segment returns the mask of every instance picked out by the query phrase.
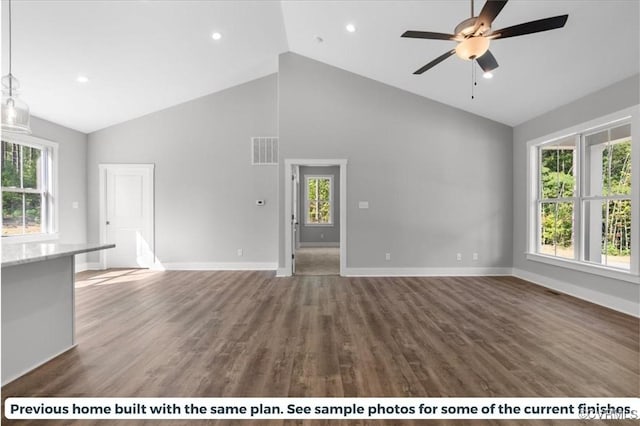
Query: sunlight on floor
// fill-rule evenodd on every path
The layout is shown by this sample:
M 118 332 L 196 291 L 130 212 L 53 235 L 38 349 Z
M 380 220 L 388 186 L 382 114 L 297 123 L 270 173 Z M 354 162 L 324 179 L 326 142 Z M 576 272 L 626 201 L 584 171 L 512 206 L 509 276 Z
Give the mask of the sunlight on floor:
M 119 284 L 124 284 L 139 281 L 161 273 L 160 271 L 153 271 L 145 269 L 112 269 L 101 273 L 97 271 L 97 275 L 93 275 L 95 272 L 89 274 L 85 273 L 77 274 L 76 278 L 75 287 L 79 288 L 91 286 L 97 286 Z

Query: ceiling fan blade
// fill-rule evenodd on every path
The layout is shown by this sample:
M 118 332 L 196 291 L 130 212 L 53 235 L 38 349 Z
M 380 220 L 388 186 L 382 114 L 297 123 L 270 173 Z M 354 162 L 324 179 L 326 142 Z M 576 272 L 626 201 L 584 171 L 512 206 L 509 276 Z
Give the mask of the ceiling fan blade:
M 511 37 L 524 35 L 551 30 L 564 27 L 569 15 L 559 15 L 561 16 L 552 17 L 525 23 L 509 27 L 499 30 L 493 31 L 489 37 L 494 39 Z
M 476 58 L 476 61 L 481 68 L 485 73 L 491 71 L 495 69 L 499 66 L 495 58 L 490 51 L 486 51 L 481 57 Z
M 483 7 L 478 17 L 476 24 L 476 31 L 481 27 L 490 28 L 492 23 L 497 16 L 505 6 L 508 0 L 488 0 Z
M 416 31 L 407 31 L 401 35 L 401 37 L 410 38 L 430 39 L 443 40 L 454 40 L 455 35 L 450 34 L 438 33 L 434 32 Z
M 452 49 L 452 50 L 440 56 L 424 66 L 413 73 L 413 74 L 418 75 L 419 75 L 438 64 L 446 59 L 455 53 L 455 49 Z

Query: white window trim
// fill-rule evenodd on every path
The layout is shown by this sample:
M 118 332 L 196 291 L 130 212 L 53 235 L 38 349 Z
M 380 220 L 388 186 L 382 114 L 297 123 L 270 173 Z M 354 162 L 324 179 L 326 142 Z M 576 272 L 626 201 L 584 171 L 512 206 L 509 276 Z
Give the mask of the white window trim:
M 527 250 L 525 254 L 527 259 L 552 265 L 606 277 L 640 284 L 640 267 L 638 257 L 640 250 L 640 151 L 639 143 L 640 139 L 640 104 L 587 122 L 585 122 L 571 127 L 527 142 L 527 206 L 526 213 L 527 235 Z M 582 260 L 568 259 L 537 253 L 537 213 L 538 164 L 537 149 L 541 144 L 587 133 L 598 128 L 612 125 L 626 121 L 631 122 L 632 154 L 632 161 L 631 206 L 632 212 L 631 225 L 632 229 L 631 246 L 632 259 L 629 271 L 619 269 L 587 262 Z M 576 250 L 581 250 L 581 246 L 577 246 Z M 578 235 L 577 241 L 582 237 Z
M 312 175 L 304 175 L 305 189 L 305 197 L 304 202 L 305 206 L 304 215 L 304 223 L 306 227 L 334 227 L 334 215 L 333 217 L 334 209 L 334 175 L 328 175 L 314 174 Z M 329 213 L 329 223 L 312 223 L 308 221 L 309 204 L 308 183 L 309 179 L 329 179 L 329 197 L 329 202 L 330 206 Z
M 52 217 L 49 218 L 50 231 L 46 233 L 5 236 L 2 236 L 2 243 L 11 244 L 15 243 L 38 242 L 57 240 L 59 237 L 59 213 L 58 176 L 59 162 L 58 160 L 59 144 L 53 141 L 30 135 L 7 133 L 2 134 L 2 140 L 9 142 L 42 149 L 45 148 L 49 150 L 48 160 L 49 159 L 48 169 L 51 171 L 51 204 L 50 208 Z

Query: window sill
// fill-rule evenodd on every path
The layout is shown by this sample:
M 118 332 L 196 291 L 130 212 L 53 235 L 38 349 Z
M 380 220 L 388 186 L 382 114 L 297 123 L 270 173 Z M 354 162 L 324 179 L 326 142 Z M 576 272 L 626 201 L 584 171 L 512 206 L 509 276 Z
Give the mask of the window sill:
M 54 241 L 59 239 L 59 233 L 53 233 L 49 234 L 35 234 L 29 235 L 7 236 L 2 236 L 2 244 L 14 244 L 34 242 L 43 242 Z
M 609 278 L 630 282 L 636 284 L 640 284 L 640 276 L 625 271 L 598 265 L 575 261 L 576 260 L 565 259 L 533 253 L 526 253 L 526 259 L 551 265 L 574 270 L 586 273 L 602 276 Z
M 332 227 L 335 225 L 331 223 L 332 224 L 306 224 L 305 222 L 304 226 L 307 227 Z

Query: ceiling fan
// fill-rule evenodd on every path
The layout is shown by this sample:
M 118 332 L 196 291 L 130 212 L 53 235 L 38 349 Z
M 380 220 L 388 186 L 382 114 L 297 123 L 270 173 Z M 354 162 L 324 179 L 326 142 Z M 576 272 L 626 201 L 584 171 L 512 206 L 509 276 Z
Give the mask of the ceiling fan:
M 459 43 L 456 47 L 435 59 L 414 72 L 417 75 L 421 74 L 443 61 L 454 54 L 465 60 L 475 60 L 484 72 L 488 73 L 498 67 L 498 63 L 489 50 L 491 40 L 525 35 L 564 27 L 569 15 L 562 15 L 528 22 L 493 31 L 491 27 L 494 20 L 506 4 L 508 0 L 487 0 L 478 16 L 474 16 L 474 0 L 471 0 L 471 17 L 463 21 L 456 26 L 453 34 L 419 31 L 407 31 L 400 37 L 441 40 L 451 40 Z

